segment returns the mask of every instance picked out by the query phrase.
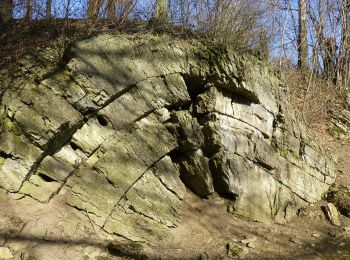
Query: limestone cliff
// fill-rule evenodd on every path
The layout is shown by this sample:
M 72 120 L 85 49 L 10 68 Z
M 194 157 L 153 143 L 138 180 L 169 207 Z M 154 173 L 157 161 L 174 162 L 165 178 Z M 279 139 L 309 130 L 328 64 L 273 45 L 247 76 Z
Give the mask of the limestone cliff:
M 333 163 L 315 142 L 285 96 L 283 85 L 266 64 L 249 55 L 239 55 L 228 47 L 205 44 L 194 40 L 175 40 L 164 37 L 103 34 L 77 42 L 67 48 L 62 59 L 57 58 L 53 50 L 46 50 L 22 57 L 20 75 L 10 75 L 5 71 L 0 72 L 2 130 L 0 137 L 0 190 L 6 190 L 0 198 L 4 200 L 15 198 L 19 200 L 30 197 L 44 210 L 56 197 L 61 196 L 67 208 L 74 208 L 75 214 L 87 215 L 93 224 L 109 234 L 121 236 L 134 241 L 147 241 L 155 243 L 166 236 L 170 228 L 176 227 L 181 220 L 181 209 L 187 187 L 202 198 L 216 192 L 232 200 L 231 209 L 233 213 L 247 218 L 264 222 L 284 222 L 296 214 L 298 208 L 318 202 L 335 179 Z M 65 222 L 66 216 L 55 220 Z

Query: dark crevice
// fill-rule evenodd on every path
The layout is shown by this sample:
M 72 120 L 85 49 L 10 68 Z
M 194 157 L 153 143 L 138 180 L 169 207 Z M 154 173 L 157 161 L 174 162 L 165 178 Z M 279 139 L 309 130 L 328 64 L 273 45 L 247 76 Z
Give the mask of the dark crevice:
M 190 101 L 186 102 L 178 103 L 174 104 L 168 105 L 163 106 L 168 109 L 171 112 L 183 110 L 190 110 L 191 107 L 193 103 Z
M 306 147 L 304 140 L 301 139 L 300 144 L 299 153 L 299 157 L 302 158 L 303 158 L 303 157 L 305 153 L 305 145 Z
M 108 253 L 114 256 L 116 256 L 125 258 L 125 257 L 133 259 L 140 260 L 149 259 L 149 257 L 142 252 L 142 247 L 140 244 L 134 243 L 116 244 L 118 243 L 110 243 L 108 246 Z
M 4 158 L 5 159 L 15 159 L 15 156 L 11 154 L 5 153 L 4 151 L 0 151 L 0 157 Z
M 232 103 L 234 103 L 242 105 L 250 106 L 254 103 L 258 103 L 256 102 L 248 96 L 241 94 L 243 93 L 236 92 L 232 92 L 232 98 L 231 96 Z
M 101 126 L 108 126 L 109 124 L 108 120 L 103 116 L 101 115 L 97 115 L 97 117 L 96 117 L 98 121 Z
M 35 84 L 39 85 L 41 82 L 42 81 L 38 78 L 35 78 L 34 81 Z
M 73 150 L 75 151 L 79 149 L 79 146 L 72 141 L 70 141 L 70 145 Z
M 141 115 L 132 121 L 134 123 L 139 121 L 146 117 L 152 113 L 157 109 L 154 108 L 149 111 Z
M 84 121 L 87 122 L 88 120 L 89 119 L 95 115 L 96 111 L 95 109 L 89 108 L 85 111 L 83 112 L 85 113 L 81 113 L 84 115 Z
M 192 101 L 195 101 L 198 95 L 201 94 L 207 90 L 206 86 L 207 84 L 206 80 L 204 77 L 196 76 L 189 74 L 184 74 L 180 75 L 182 76 L 185 82 L 187 89 L 187 90 Z
M 231 200 L 232 201 L 236 201 L 238 197 L 238 195 L 233 193 L 226 193 L 218 192 L 218 193 L 220 196 L 221 197 L 225 199 Z
M 110 180 L 109 178 L 105 178 L 109 184 L 113 186 L 114 187 L 116 187 L 115 183 Z
M 171 159 L 173 163 L 178 163 L 181 159 L 182 158 L 183 158 L 184 153 L 177 149 L 174 149 L 176 150 L 171 151 L 168 155 Z
M 52 178 L 42 173 L 38 173 L 38 176 L 46 182 L 55 182 L 57 181 Z
M 274 170 L 276 168 L 260 160 L 254 160 L 255 163 L 262 168 L 263 168 L 268 171 Z

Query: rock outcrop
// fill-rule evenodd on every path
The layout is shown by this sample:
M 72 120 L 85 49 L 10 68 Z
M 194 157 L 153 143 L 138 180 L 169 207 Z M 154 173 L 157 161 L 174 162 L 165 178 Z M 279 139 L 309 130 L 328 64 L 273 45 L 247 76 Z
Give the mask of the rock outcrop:
M 206 45 L 197 41 L 172 40 L 165 37 L 148 36 L 112 35 L 105 34 L 79 41 L 68 47 L 62 59 L 58 59 L 48 50 L 22 58 L 22 74 L 11 77 L 4 71 L 1 75 L 1 105 L 2 131 L 0 137 L 0 188 L 19 198 L 30 197 L 39 202 L 49 204 L 58 196 L 62 195 L 66 204 L 84 214 L 103 231 L 133 240 L 154 243 L 166 237 L 169 229 L 178 226 L 185 193 L 185 184 L 200 197 L 207 197 L 215 191 L 234 200 L 234 213 L 250 219 L 266 222 L 283 222 L 295 215 L 298 208 L 318 202 L 335 178 L 332 162 L 314 141 L 283 93 L 283 85 L 264 63 L 248 55 L 239 55 L 228 47 Z

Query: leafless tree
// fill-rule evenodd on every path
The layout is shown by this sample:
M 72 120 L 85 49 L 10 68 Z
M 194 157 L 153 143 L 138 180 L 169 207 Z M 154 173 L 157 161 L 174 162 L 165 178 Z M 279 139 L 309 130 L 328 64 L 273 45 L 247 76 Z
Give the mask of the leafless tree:
M 52 8 L 52 0 L 46 0 L 46 4 L 45 17 L 46 19 L 50 19 L 51 18 Z
M 168 21 L 167 5 L 166 0 L 157 0 L 156 3 L 155 13 L 156 15 L 155 17 L 157 22 L 160 23 L 167 23 Z
M 308 58 L 308 52 L 307 31 L 307 5 L 306 0 L 298 0 L 299 14 L 299 21 L 298 42 L 298 65 L 300 69 L 306 70 L 308 66 L 307 62 Z
M 33 13 L 33 5 L 32 0 L 26 0 L 25 3 L 26 8 L 25 19 L 30 20 L 32 19 Z
M 13 1 L 11 0 L 2 0 L 0 3 L 0 28 L 4 25 L 8 23 L 12 18 L 13 5 Z

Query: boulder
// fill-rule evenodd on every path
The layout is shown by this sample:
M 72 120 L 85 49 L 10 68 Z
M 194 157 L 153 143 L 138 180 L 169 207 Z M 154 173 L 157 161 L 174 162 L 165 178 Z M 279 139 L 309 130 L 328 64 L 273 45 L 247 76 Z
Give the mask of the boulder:
M 337 226 L 341 226 L 341 221 L 340 223 L 338 212 L 336 207 L 332 203 L 328 203 L 326 207 L 325 208 L 326 215 L 328 219 L 333 225 Z

